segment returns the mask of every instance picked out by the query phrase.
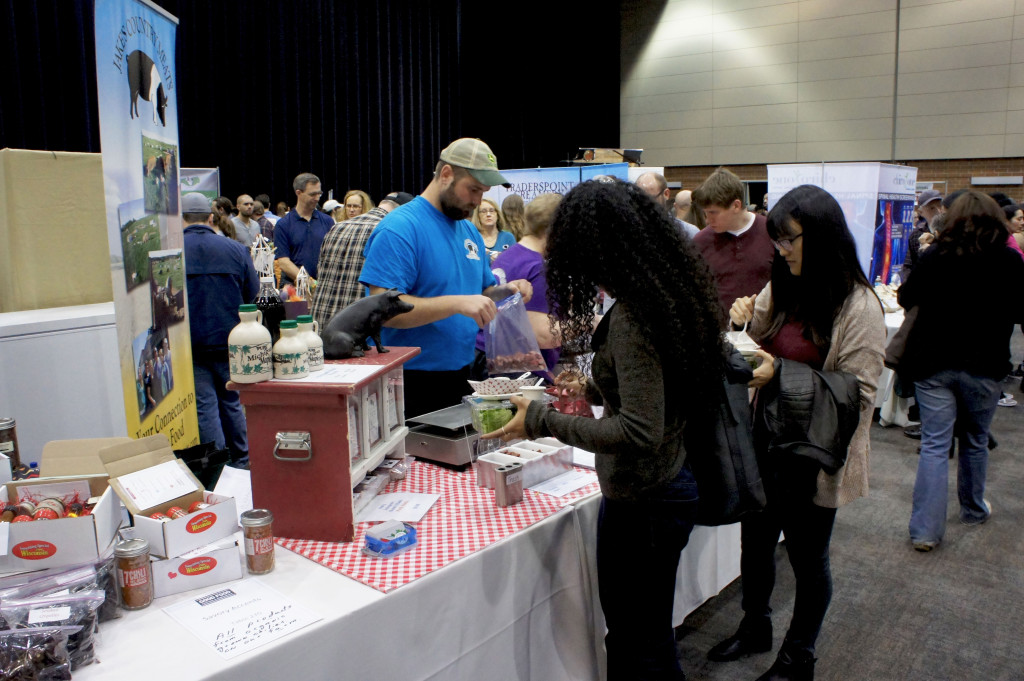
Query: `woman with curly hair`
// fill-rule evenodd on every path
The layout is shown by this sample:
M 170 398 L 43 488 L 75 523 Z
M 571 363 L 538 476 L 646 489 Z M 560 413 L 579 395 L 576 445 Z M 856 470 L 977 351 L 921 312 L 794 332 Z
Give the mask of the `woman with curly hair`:
M 775 662 L 757 681 L 810 681 L 814 675 L 815 644 L 833 592 L 828 549 L 838 507 L 868 494 L 869 433 L 878 379 L 882 370 L 886 332 L 882 308 L 857 260 L 855 243 L 840 206 L 830 194 L 816 186 L 802 185 L 785 194 L 767 215 L 767 231 L 776 249 L 769 282 L 758 295 L 737 299 L 728 312 L 735 327 L 749 322 L 748 334 L 761 345 L 762 364 L 755 370 L 751 386 L 762 390 L 755 401 L 754 442 L 767 501 L 764 511 L 741 519 L 741 567 L 744 617 L 736 634 L 715 645 L 707 655 L 712 661 L 731 661 L 750 654 L 771 651 L 773 644 L 770 599 L 775 583 L 775 554 L 781 532 L 785 533 L 787 553 L 797 581 L 792 620 Z M 847 449 L 845 463 L 832 473 L 826 472 L 815 459 L 772 448 L 771 434 L 766 432 L 764 404 L 779 387 L 779 372 L 786 364 L 775 365 L 776 357 L 791 363 L 801 363 L 819 371 L 844 373 L 856 378 L 860 400 L 860 418 Z M 820 414 L 827 406 L 813 402 L 809 408 Z
M 709 270 L 674 220 L 637 186 L 609 178 L 581 183 L 567 194 L 556 211 L 547 242 L 547 296 L 565 346 L 581 352 L 592 348 L 591 379 L 576 385 L 592 403 L 605 405 L 601 420 L 560 414 L 542 403 L 513 398 L 519 413 L 501 430 L 484 436 L 506 440 L 549 436 L 596 453 L 596 468 L 603 495 L 597 530 L 597 556 L 599 592 L 607 626 L 608 679 L 683 679 L 676 652 L 672 621 L 675 581 L 680 553 L 687 543 L 697 509 L 697 487 L 689 467 L 683 437 L 687 421 L 705 418 L 717 405 L 711 396 L 720 394 L 724 351 L 717 293 Z M 599 288 L 617 300 L 590 335 L 595 318 L 595 294 Z M 643 590 L 626 588 L 641 570 Z M 569 382 L 564 374 L 558 380 L 564 385 Z
M 511 232 L 505 231 L 505 227 L 503 217 L 495 201 L 487 198 L 483 198 L 470 219 L 481 235 L 490 261 L 492 262 L 503 252 L 516 243 L 516 239 Z
M 505 229 L 513 234 L 517 242 L 522 239 L 526 233 L 525 210 L 525 206 L 523 198 L 517 194 L 510 194 L 502 201 L 501 208 L 501 213 L 504 217 Z
M 991 197 L 970 189 L 954 201 L 946 213 L 945 226 L 932 247 L 923 253 L 910 278 L 899 288 L 898 299 L 905 309 L 919 309 L 901 363 L 901 375 L 914 381 L 921 414 L 922 438 L 909 527 L 913 548 L 922 552 L 933 550 L 943 539 L 947 517 L 948 459 L 955 429 L 960 438 L 957 478 L 960 523 L 977 526 L 987 521 L 993 510 L 984 496 L 987 469 L 989 429 L 1001 393 L 1000 382 L 1011 368 L 1009 343 L 1014 324 L 1024 321 L 1021 296 L 996 294 L 1016 290 L 1024 279 L 1024 261 L 1007 243 L 1009 233 L 1002 210 Z

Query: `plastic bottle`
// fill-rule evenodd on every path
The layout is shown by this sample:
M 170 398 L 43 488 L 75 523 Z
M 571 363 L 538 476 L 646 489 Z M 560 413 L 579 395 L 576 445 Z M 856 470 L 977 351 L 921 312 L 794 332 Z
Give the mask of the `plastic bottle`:
M 255 303 L 262 315 L 262 323 L 269 331 L 271 335 L 271 342 L 276 343 L 280 337 L 279 326 L 285 315 L 284 304 L 274 284 L 274 276 L 265 276 L 260 279 L 260 288 Z
M 272 344 L 270 331 L 262 323 L 262 313 L 255 304 L 244 304 L 239 307 L 240 323 L 232 329 L 228 337 L 229 357 L 229 367 L 231 380 L 237 383 L 255 383 L 273 378 Z
M 319 335 L 319 323 L 315 321 L 311 315 L 298 315 L 297 320 L 299 337 L 307 343 L 309 356 L 308 357 L 309 371 L 312 372 L 322 370 L 324 366 L 323 347 L 323 342 Z
M 281 338 L 273 345 L 273 361 L 274 377 L 278 379 L 296 379 L 308 376 L 308 347 L 304 341 L 298 337 L 297 322 L 293 320 L 285 320 L 280 323 Z
M 894 272 L 890 279 L 890 288 L 895 289 L 899 288 L 901 284 L 901 278 L 898 272 Z

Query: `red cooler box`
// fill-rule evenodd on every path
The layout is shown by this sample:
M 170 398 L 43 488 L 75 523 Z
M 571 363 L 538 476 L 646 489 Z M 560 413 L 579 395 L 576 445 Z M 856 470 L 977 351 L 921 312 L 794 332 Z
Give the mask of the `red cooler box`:
M 272 510 L 275 536 L 338 542 L 354 539 L 352 489 L 391 452 L 401 455 L 405 450 L 404 396 L 402 386 L 402 365 L 420 352 L 418 348 L 391 347 L 389 353 L 379 354 L 372 348 L 364 357 L 345 360 L 328 360 L 323 371 L 313 372 L 307 379 L 275 380 L 252 384 L 228 383 L 229 389 L 239 390 L 246 415 L 254 507 Z

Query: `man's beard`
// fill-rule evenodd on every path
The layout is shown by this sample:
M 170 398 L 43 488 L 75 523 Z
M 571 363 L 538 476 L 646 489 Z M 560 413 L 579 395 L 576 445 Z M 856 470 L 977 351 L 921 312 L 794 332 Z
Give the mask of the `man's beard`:
M 464 208 L 458 203 L 458 199 L 454 191 L 454 184 L 441 192 L 440 197 L 441 210 L 444 215 L 450 219 L 455 220 L 462 220 L 468 218 L 472 213 L 472 208 L 468 209 Z

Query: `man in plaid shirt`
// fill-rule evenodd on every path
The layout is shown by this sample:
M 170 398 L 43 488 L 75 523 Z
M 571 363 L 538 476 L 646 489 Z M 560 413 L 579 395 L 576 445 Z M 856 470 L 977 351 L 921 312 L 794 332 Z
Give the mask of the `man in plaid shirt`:
M 317 285 L 314 292 L 311 313 L 321 329 L 325 328 L 328 322 L 334 314 L 365 295 L 365 287 L 358 282 L 364 261 L 363 252 L 366 242 L 376 226 L 390 211 L 412 200 L 413 196 L 405 192 L 393 192 L 380 201 L 377 207 L 368 212 L 336 224 L 324 238 L 319 255 Z

